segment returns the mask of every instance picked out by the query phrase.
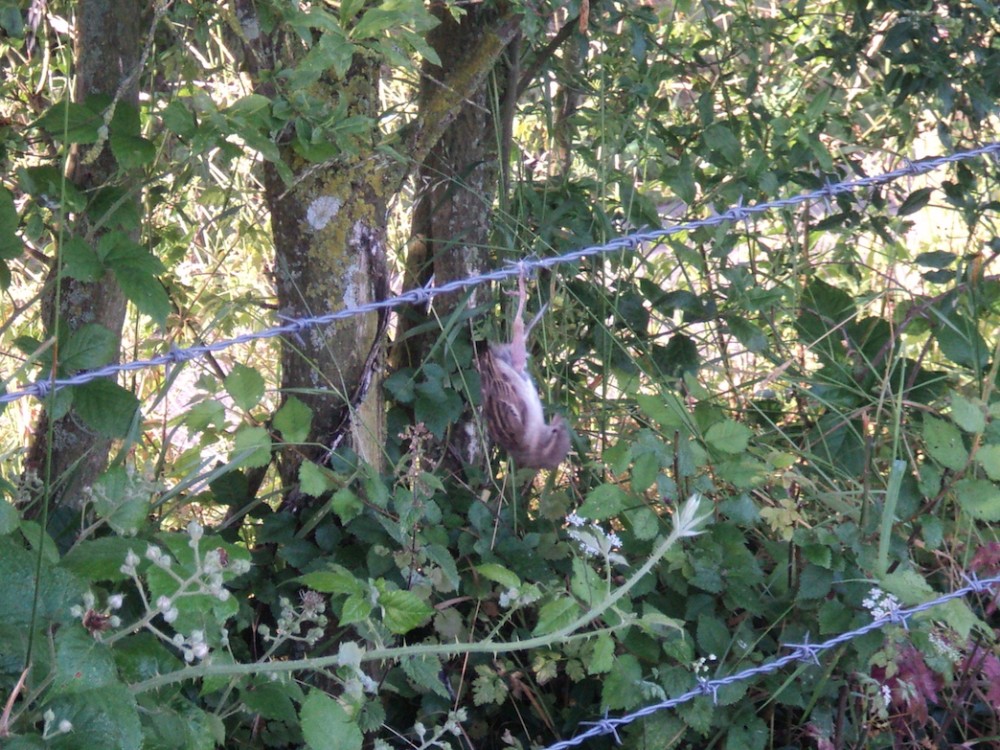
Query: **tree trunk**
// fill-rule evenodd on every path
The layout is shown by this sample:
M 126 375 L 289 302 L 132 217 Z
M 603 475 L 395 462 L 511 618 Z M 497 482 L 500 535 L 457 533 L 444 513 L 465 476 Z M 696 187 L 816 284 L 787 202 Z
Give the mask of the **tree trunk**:
M 293 177 L 286 185 L 276 164 L 265 163 L 264 180 L 275 250 L 274 278 L 282 318 L 318 316 L 384 298 L 388 289 L 385 251 L 386 197 L 392 173 L 366 149 L 340 153 L 331 166 L 316 165 L 299 156 L 288 142 L 279 143 L 281 163 Z M 299 470 L 304 461 L 320 461 L 330 447 L 340 445 L 345 438 L 362 459 L 380 467 L 385 443 L 385 422 L 381 386 L 385 314 L 371 313 L 312 328 L 282 341 L 282 387 L 285 399 L 293 396 L 312 410 L 312 423 L 307 445 L 288 447 L 278 457 L 278 470 L 286 498 L 295 499 Z M 380 64 L 373 57 L 357 55 L 342 80 L 329 71 L 310 87 L 310 96 L 331 106 L 344 105 L 346 117 L 357 116 L 378 122 Z M 277 94 L 270 72 L 278 66 L 294 67 L 307 52 L 293 30 L 279 25 L 270 36 L 258 35 L 248 46 L 247 62 L 258 93 L 274 98 Z M 239 2 L 241 17 L 250 17 L 252 5 Z
M 495 64 L 492 77 L 482 76 L 478 86 L 464 97 L 455 116 L 420 166 L 417 177 L 418 192 L 414 210 L 406 264 L 408 287 L 426 284 L 433 273 L 436 286 L 485 271 L 488 265 L 491 223 L 500 173 L 498 132 L 507 135 L 508 129 L 502 126 L 504 116 L 513 113 L 509 107 L 498 113 L 493 101 L 503 100 L 505 91 L 515 89 L 507 83 L 513 64 Z M 484 30 L 495 27 L 501 16 L 493 9 L 472 5 L 459 23 L 449 12 L 436 5 L 432 10 L 442 22 L 428 36 L 428 42 L 438 52 L 442 66 L 424 62 L 420 98 L 422 116 L 430 116 L 429 105 L 447 81 L 461 74 L 473 51 L 482 44 Z M 411 307 L 401 313 L 392 366 L 414 366 L 425 358 L 438 336 L 432 334 L 404 339 L 406 331 L 430 319 L 427 306 Z M 470 308 L 484 303 L 491 291 L 485 285 L 436 297 L 434 301 L 436 316 L 446 321 L 469 294 L 466 304 Z M 452 432 L 447 449 L 451 457 L 474 465 L 482 458 L 476 431 L 460 427 Z
M 77 25 L 75 45 L 75 101 L 82 102 L 92 94 L 119 95 L 119 103 L 134 106 L 138 104 L 138 66 L 140 58 L 140 19 L 146 5 L 135 0 L 82 0 L 77 7 Z M 28 470 L 51 478 L 53 491 L 50 496 L 58 503 L 73 504 L 78 503 L 82 489 L 89 487 L 106 466 L 110 442 L 83 424 L 72 409 L 51 425 L 46 411 L 41 412 L 35 425 L 26 463 Z M 111 331 L 119 341 L 126 311 L 125 297 L 112 275 L 107 273 L 97 282 L 86 282 L 59 276 L 57 264 L 53 261 L 43 300 L 45 324 L 49 336 L 55 336 L 58 322 L 71 332 L 86 324 L 97 323 Z M 120 169 L 106 142 L 94 160 L 90 158 L 92 146 L 77 146 L 70 155 L 67 178 L 82 192 L 99 196 L 100 189 L 113 185 L 123 196 L 134 187 L 129 176 Z M 105 219 L 82 213 L 73 224 L 73 233 L 94 245 L 109 230 L 126 231 L 134 241 L 138 238 L 138 227 L 106 223 L 97 225 Z M 125 201 L 137 202 L 137 198 L 123 197 Z

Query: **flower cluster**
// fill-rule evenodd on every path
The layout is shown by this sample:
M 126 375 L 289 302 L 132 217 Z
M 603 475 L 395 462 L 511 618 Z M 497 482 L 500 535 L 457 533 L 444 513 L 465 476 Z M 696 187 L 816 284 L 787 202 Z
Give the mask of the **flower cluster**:
M 289 640 L 301 642 L 313 647 L 323 636 L 329 619 L 325 616 L 326 603 L 324 597 L 316 591 L 305 590 L 300 593 L 300 606 L 296 607 L 285 597 L 280 598 L 281 611 L 273 634 L 270 627 L 265 624 L 259 626 L 258 631 L 262 638 L 273 643 Z M 312 623 L 312 627 L 307 628 L 306 623 Z
M 894 617 L 900 608 L 900 603 L 897 597 L 892 594 L 882 591 L 879 587 L 874 587 L 861 603 L 870 613 L 875 620 L 888 619 Z

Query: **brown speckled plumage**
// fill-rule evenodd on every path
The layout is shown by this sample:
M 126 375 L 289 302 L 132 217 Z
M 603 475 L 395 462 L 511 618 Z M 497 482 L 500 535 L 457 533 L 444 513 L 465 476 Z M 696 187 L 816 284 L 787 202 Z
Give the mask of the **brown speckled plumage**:
M 554 469 L 560 464 L 570 449 L 569 427 L 561 417 L 555 416 L 546 424 L 540 398 L 536 387 L 527 371 L 526 335 L 523 319 L 525 301 L 524 278 L 519 283 L 519 304 L 513 327 L 512 341 L 508 344 L 491 343 L 478 359 L 478 369 L 480 373 L 484 416 L 491 438 L 512 456 L 518 467 Z

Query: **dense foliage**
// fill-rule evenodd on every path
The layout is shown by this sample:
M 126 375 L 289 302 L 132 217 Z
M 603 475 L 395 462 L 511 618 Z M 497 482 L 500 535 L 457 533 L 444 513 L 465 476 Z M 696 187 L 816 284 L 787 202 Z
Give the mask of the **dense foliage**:
M 302 461 L 294 487 L 282 485 L 272 461 L 279 450 L 307 449 L 315 417 L 304 393 L 282 393 L 275 341 L 251 341 L 196 360 L 50 393 L 43 404 L 51 415 L 73 414 L 112 444 L 109 464 L 93 485 L 66 499 L 65 480 L 27 457 L 40 402 L 21 398 L 0 415 L 0 742 L 5 748 L 414 747 L 543 747 L 578 733 L 585 722 L 639 708 L 783 653 L 782 644 L 820 640 L 1000 570 L 1000 338 L 996 165 L 982 157 L 936 171 L 553 268 L 531 280 L 530 311 L 549 305 L 532 333 L 532 368 L 546 404 L 573 425 L 575 450 L 557 471 L 533 475 L 492 451 L 490 463 L 463 463 L 444 448 L 481 403 L 474 347 L 506 335 L 507 298 L 425 322 L 405 333 L 427 342 L 419 360 L 385 365 L 375 380 L 387 402 L 384 453 L 367 457 L 340 441 L 320 462 Z M 244 55 L 251 32 L 235 4 L 163 2 L 145 16 L 139 108 L 103 95 L 72 102 L 74 3 L 0 3 L 0 285 L 4 293 L 0 370 L 6 389 L 278 324 L 262 165 L 293 182 L 279 145 L 318 171 L 362 155 L 397 165 L 422 111 L 416 98 L 422 59 L 439 60 L 426 38 L 437 19 L 418 0 L 258 5 L 262 29 L 284 28 L 309 52 L 251 90 Z M 651 227 L 791 195 L 996 140 L 1000 66 L 1000 11 L 977 0 L 824 0 L 809 3 L 617 2 L 497 6 L 519 24 L 524 59 L 507 166 L 491 219 L 493 261 L 557 254 Z M 987 595 L 947 605 L 844 644 L 821 660 L 738 684 L 637 721 L 618 733 L 625 748 L 934 747 L 993 742 L 1000 732 L 996 606 Z M 98 324 L 66 327 L 43 302 L 55 281 L 113 278 L 131 304 L 122 338 Z M 325 75 L 348 81 L 361 60 L 382 72 L 377 118 L 309 96 Z M 123 172 L 142 177 L 81 191 L 65 178 L 66 160 L 108 147 Z M 388 198 L 391 283 L 401 287 L 413 184 Z

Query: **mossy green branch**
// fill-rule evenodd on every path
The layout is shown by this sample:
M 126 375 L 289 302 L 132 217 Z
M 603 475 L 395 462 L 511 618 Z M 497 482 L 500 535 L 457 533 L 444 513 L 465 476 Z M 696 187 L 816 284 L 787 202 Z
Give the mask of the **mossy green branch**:
M 520 16 L 508 16 L 499 20 L 495 27 L 484 32 L 480 43 L 471 50 L 462 64 L 455 66 L 453 74 L 444 80 L 422 108 L 422 117 L 402 134 L 409 164 L 422 164 L 432 148 L 458 114 L 464 101 L 472 98 L 486 77 L 492 71 L 507 45 L 513 40 L 520 28 Z

